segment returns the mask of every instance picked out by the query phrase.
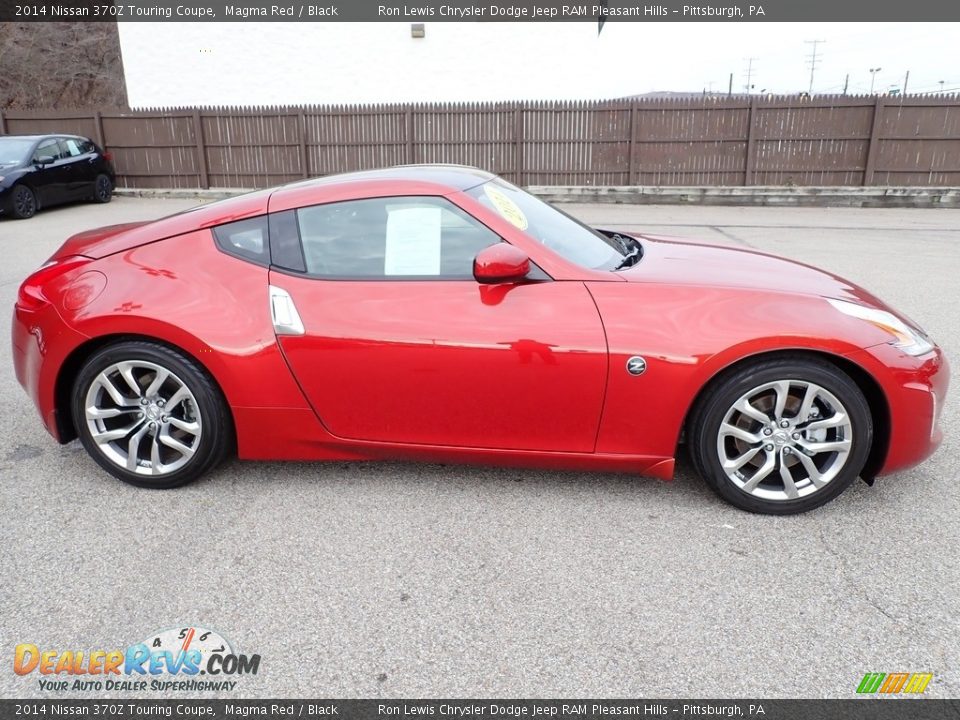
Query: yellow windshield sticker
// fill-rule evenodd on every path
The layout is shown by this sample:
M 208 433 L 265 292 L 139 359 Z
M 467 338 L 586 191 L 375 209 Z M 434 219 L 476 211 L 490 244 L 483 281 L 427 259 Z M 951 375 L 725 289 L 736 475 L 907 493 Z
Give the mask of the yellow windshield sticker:
M 500 215 L 520 230 L 526 230 L 528 226 L 527 218 L 517 204 L 505 194 L 489 182 L 484 187 L 484 192 Z

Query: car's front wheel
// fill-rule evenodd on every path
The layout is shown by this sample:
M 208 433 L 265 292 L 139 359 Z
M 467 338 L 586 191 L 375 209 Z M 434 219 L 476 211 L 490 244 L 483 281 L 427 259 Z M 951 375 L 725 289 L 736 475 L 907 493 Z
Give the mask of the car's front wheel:
M 872 442 L 873 428 L 869 406 L 857 383 L 832 364 L 813 358 L 763 360 L 731 372 L 709 388 L 694 413 L 690 428 L 690 450 L 695 467 L 710 487 L 732 504 L 747 511 L 770 514 L 793 514 L 817 508 L 839 495 L 857 478 L 865 463 Z
M 117 478 L 141 487 L 168 488 L 180 486 L 197 478 L 218 464 L 231 446 L 232 428 L 230 413 L 220 392 L 206 372 L 193 360 L 166 346 L 142 341 L 128 341 L 105 347 L 92 355 L 80 370 L 73 387 L 73 420 L 83 445 L 96 462 Z
M 36 214 L 38 207 L 36 195 L 30 188 L 25 185 L 20 184 L 13 187 L 8 203 L 7 210 L 12 217 L 19 219 L 27 219 L 32 217 Z

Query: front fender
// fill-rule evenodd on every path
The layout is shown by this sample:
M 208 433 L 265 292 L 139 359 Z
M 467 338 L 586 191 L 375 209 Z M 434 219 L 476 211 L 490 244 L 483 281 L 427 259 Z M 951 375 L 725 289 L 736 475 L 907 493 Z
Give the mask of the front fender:
M 864 322 L 852 323 L 820 297 L 736 288 L 630 283 L 587 283 L 603 319 L 610 356 L 607 392 L 596 451 L 611 453 L 637 453 L 673 457 L 687 413 L 701 390 L 722 371 L 744 360 L 779 351 L 811 351 L 843 358 L 879 341 L 876 330 Z M 638 377 L 626 371 L 627 360 L 636 354 L 646 359 L 646 371 Z

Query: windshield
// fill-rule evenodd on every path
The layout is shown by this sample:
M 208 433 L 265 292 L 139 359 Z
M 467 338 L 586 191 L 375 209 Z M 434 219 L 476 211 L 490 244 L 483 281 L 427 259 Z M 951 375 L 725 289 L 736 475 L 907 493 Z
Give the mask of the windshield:
M 20 164 L 26 159 L 32 148 L 34 141 L 16 138 L 0 138 L 0 165 Z
M 609 270 L 617 268 L 625 256 L 612 241 L 563 212 L 503 180 L 497 179 L 467 190 L 467 194 L 503 217 L 508 221 L 567 260 L 587 268 Z

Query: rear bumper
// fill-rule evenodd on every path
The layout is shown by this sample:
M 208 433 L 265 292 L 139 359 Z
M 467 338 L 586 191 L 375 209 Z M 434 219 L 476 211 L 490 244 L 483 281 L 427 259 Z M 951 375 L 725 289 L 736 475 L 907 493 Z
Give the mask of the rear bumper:
M 87 338 L 68 327 L 62 320 L 52 305 L 48 304 L 33 312 L 15 304 L 11 326 L 12 353 L 16 378 L 33 402 L 47 431 L 59 442 L 65 441 L 58 420 L 56 406 L 56 386 L 58 373 L 72 350 L 84 342 Z
M 863 367 L 880 383 L 888 404 L 890 428 L 887 453 L 877 474 L 884 475 L 916 465 L 930 456 L 942 442 L 943 434 L 939 421 L 950 378 L 949 364 L 939 348 L 921 357 L 913 357 L 888 344 L 882 344 L 851 354 L 849 358 Z

